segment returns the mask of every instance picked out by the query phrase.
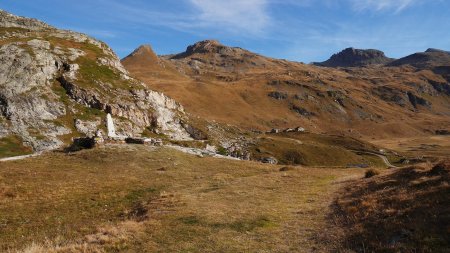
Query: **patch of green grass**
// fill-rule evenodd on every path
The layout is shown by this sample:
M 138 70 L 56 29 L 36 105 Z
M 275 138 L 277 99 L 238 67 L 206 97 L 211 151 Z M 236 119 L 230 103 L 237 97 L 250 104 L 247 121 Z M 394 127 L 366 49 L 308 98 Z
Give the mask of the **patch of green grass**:
M 21 139 L 18 136 L 12 135 L 11 135 L 1 138 L 0 139 L 0 158 L 16 156 L 24 155 L 32 153 L 32 149 L 29 147 L 24 146 Z
M 228 150 L 226 149 L 222 146 L 218 146 L 217 151 L 217 153 L 221 155 L 226 156 L 228 155 Z
M 82 87 L 90 89 L 94 88 L 104 89 L 97 83 L 101 82 L 109 84 L 114 88 L 122 89 L 127 90 L 134 88 L 133 87 L 130 81 L 124 80 L 121 77 L 119 73 L 111 69 L 110 67 L 102 65 L 96 62 L 96 60 L 90 59 L 87 57 L 83 56 L 78 58 L 76 62 L 79 64 L 80 68 L 78 73 L 79 75 L 76 83 Z M 106 96 L 108 94 L 101 94 Z
M 121 77 L 108 67 L 109 66 L 100 65 L 94 61 L 90 60 L 86 58 L 82 58 L 80 59 L 79 60 L 80 68 L 79 72 L 84 79 L 89 80 L 113 81 L 120 78 Z

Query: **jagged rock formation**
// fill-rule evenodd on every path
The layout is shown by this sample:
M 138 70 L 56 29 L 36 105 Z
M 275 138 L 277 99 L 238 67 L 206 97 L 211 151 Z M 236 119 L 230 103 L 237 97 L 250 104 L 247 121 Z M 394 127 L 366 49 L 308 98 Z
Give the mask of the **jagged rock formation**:
M 0 138 L 9 135 L 19 136 L 25 144 L 37 151 L 57 148 L 69 141 L 71 137 L 85 134 L 92 131 L 92 122 L 98 122 L 97 128 L 104 128 L 104 115 L 110 112 L 117 120 L 118 132 L 124 135 L 139 135 L 147 128 L 156 133 L 162 133 L 173 139 L 191 139 L 190 135 L 184 128 L 187 117 L 182 106 L 164 95 L 148 89 L 146 85 L 130 77 L 112 50 L 105 44 L 83 34 L 56 29 L 40 21 L 16 16 L 0 10 L 0 35 L 2 39 L 0 47 Z M 83 134 L 78 129 L 85 129 Z M 90 130 L 82 126 L 88 125 Z
M 377 64 L 386 64 L 394 60 L 385 56 L 384 52 L 378 50 L 372 49 L 367 49 L 365 50 L 361 49 L 347 48 L 340 52 L 331 56 L 331 58 L 326 61 L 318 63 L 314 63 L 315 65 L 329 67 L 359 67 Z

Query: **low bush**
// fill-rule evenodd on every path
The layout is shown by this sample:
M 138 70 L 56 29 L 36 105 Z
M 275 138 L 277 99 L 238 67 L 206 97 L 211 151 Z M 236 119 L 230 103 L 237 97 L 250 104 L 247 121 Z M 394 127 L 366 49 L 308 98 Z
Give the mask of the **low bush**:
M 378 170 L 374 169 L 370 169 L 366 171 L 365 174 L 365 178 L 370 178 L 374 176 L 378 175 L 381 173 Z

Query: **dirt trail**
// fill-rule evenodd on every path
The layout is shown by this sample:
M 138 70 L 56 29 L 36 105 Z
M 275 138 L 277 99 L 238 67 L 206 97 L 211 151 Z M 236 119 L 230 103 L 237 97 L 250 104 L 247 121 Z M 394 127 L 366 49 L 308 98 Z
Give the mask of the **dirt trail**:
M 10 157 L 0 158 L 0 162 L 12 161 L 25 159 L 38 156 L 42 154 L 43 153 L 35 153 L 33 154 L 28 155 L 16 156 Z
M 379 154 L 371 152 L 363 151 L 358 151 L 359 153 L 363 153 L 376 156 L 382 159 L 383 162 L 390 168 L 399 168 L 399 167 L 392 164 L 390 162 L 386 156 L 384 155 Z

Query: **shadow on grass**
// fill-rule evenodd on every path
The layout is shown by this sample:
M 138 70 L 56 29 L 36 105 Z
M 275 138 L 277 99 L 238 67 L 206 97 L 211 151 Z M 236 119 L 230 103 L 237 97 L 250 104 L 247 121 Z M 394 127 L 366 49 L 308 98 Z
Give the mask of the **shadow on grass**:
M 341 195 L 332 205 L 332 212 L 329 218 L 334 225 L 334 237 L 340 241 L 339 251 L 352 250 L 358 252 L 450 252 L 450 161 L 444 161 L 430 169 L 425 167 L 416 166 L 400 169 L 388 175 L 378 176 L 368 179 L 363 179 L 348 186 Z

